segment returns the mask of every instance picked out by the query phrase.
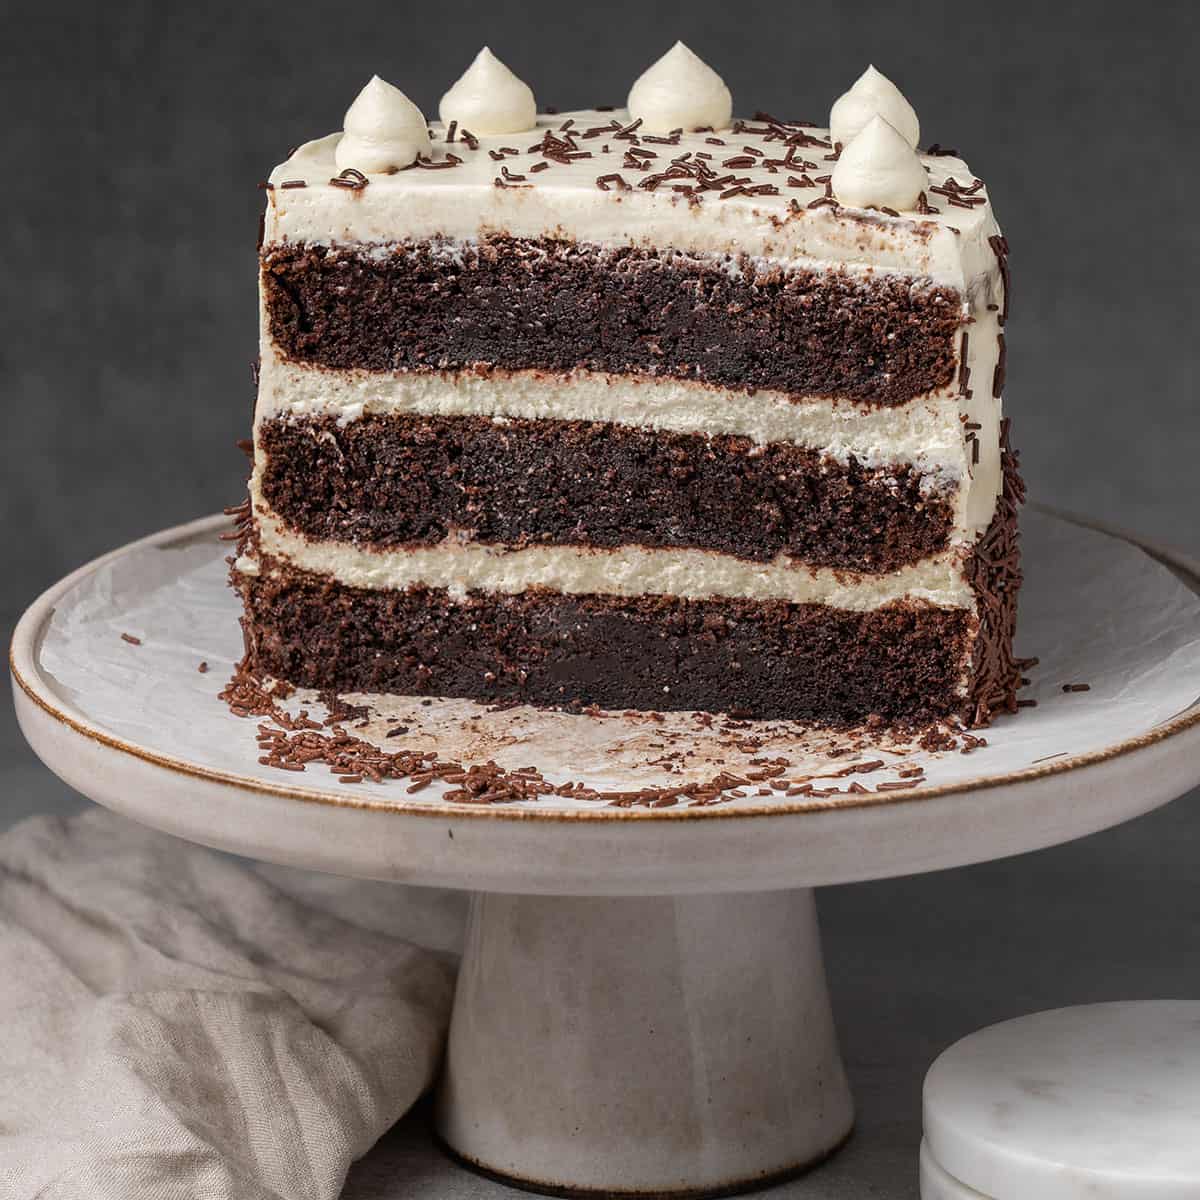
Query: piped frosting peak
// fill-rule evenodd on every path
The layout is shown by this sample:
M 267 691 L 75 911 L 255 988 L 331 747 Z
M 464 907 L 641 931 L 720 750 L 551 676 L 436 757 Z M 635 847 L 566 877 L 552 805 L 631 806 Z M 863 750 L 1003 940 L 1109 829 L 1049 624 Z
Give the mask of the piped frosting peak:
M 919 195 L 928 185 L 926 170 L 908 140 L 882 116 L 875 115 L 842 151 L 832 174 L 831 184 L 835 196 L 840 203 L 853 207 L 887 207 L 900 211 L 915 209 Z
M 830 117 L 830 129 L 834 141 L 847 147 L 875 116 L 881 116 L 914 150 L 919 143 L 920 125 L 915 111 L 894 83 L 871 65 L 859 78 L 832 106 Z
M 431 146 L 427 124 L 422 113 L 401 91 L 374 75 L 356 98 L 345 115 L 344 132 L 335 149 L 335 161 L 340 171 L 352 168 L 367 174 L 382 174 L 409 167 L 421 155 L 431 155 Z
M 486 135 L 521 132 L 533 129 L 536 124 L 536 103 L 533 91 L 485 46 L 460 78 L 442 97 L 439 108 L 440 119 L 446 124 L 455 121 L 475 134 Z
M 631 119 L 640 120 L 647 133 L 667 134 L 678 128 L 688 132 L 703 128 L 723 129 L 731 125 L 732 99 L 729 90 L 719 75 L 681 42 L 677 41 L 669 51 L 647 69 L 634 83 L 627 98 Z

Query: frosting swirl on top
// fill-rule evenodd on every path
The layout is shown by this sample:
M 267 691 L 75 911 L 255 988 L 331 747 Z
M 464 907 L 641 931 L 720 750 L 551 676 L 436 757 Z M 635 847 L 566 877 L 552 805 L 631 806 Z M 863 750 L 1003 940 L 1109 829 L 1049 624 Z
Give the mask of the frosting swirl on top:
M 432 154 L 427 124 L 422 113 L 401 91 L 374 75 L 356 98 L 345 115 L 344 132 L 335 149 L 335 162 L 340 171 L 352 168 L 367 174 L 381 174 L 409 167 L 419 156 Z
M 703 128 L 724 129 L 730 125 L 732 114 L 732 96 L 721 77 L 681 42 L 677 41 L 669 51 L 647 69 L 633 84 L 627 101 L 630 117 L 641 122 L 647 133 L 667 134 L 678 128 L 688 132 Z
M 852 207 L 887 207 L 901 211 L 915 208 L 919 195 L 928 185 L 927 173 L 916 153 L 903 136 L 881 116 L 876 115 L 842 151 L 832 174 L 831 186 L 838 201 Z
M 439 108 L 440 119 L 446 124 L 455 121 L 475 134 L 485 135 L 522 132 L 535 128 L 537 111 L 533 91 L 485 46 L 460 78 L 442 97 Z
M 915 149 L 919 145 L 920 127 L 916 112 L 893 82 L 871 65 L 859 78 L 832 106 L 830 117 L 830 129 L 834 141 L 848 146 L 875 116 L 880 116 Z

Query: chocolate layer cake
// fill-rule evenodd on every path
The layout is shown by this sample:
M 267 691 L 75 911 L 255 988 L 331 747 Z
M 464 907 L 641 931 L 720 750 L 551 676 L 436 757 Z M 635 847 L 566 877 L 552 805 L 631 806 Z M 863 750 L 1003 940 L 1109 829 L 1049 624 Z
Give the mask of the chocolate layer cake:
M 485 49 L 445 98 L 433 124 L 393 87 L 374 78 L 346 114 L 345 131 L 301 146 L 271 174 L 260 255 L 261 353 L 250 514 L 232 577 L 244 598 L 248 666 L 294 683 L 344 692 L 395 692 L 611 708 L 696 709 L 837 722 L 877 717 L 896 722 L 960 714 L 977 723 L 1014 706 L 1018 480 L 1001 418 L 1008 255 L 983 184 L 953 152 L 918 151 L 918 120 L 896 88 L 872 68 L 833 107 L 830 130 L 766 115 L 735 121 L 727 88 L 680 44 L 635 82 L 627 107 L 538 115 L 531 91 Z

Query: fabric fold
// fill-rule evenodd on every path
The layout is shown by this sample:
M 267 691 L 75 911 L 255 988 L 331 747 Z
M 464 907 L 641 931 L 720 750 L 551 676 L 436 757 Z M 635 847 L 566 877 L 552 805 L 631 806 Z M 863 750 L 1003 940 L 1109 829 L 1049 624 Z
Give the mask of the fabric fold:
M 32 817 L 0 838 L 0 963 L 0 1193 L 11 1200 L 164 1199 L 335 1200 L 349 1167 L 429 1088 L 439 1062 L 452 1003 L 454 960 L 447 952 L 459 907 L 445 895 L 259 867 L 145 829 L 100 809 L 69 818 Z M 417 898 L 415 926 L 425 905 L 437 915 L 431 949 L 391 932 L 396 921 L 356 920 L 354 914 L 403 909 L 409 894 Z

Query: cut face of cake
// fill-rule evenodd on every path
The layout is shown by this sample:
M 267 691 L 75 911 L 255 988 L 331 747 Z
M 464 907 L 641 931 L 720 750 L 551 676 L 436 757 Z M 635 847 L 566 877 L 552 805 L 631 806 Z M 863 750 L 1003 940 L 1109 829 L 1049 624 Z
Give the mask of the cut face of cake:
M 1021 491 L 1001 423 L 1008 256 L 984 186 L 954 154 L 913 151 L 917 120 L 892 84 L 870 71 L 833 109 L 833 131 L 765 116 L 733 120 L 717 76 L 680 46 L 633 86 L 631 108 L 534 115 L 512 72 L 482 53 L 429 126 L 402 94 L 375 79 L 347 114 L 346 132 L 304 144 L 271 173 L 260 257 L 261 351 L 249 524 L 232 575 L 244 599 L 248 666 L 314 688 L 623 709 L 691 709 L 829 722 L 917 720 L 1011 709 L 1018 674 L 1011 652 L 1017 585 L 1016 510 Z

